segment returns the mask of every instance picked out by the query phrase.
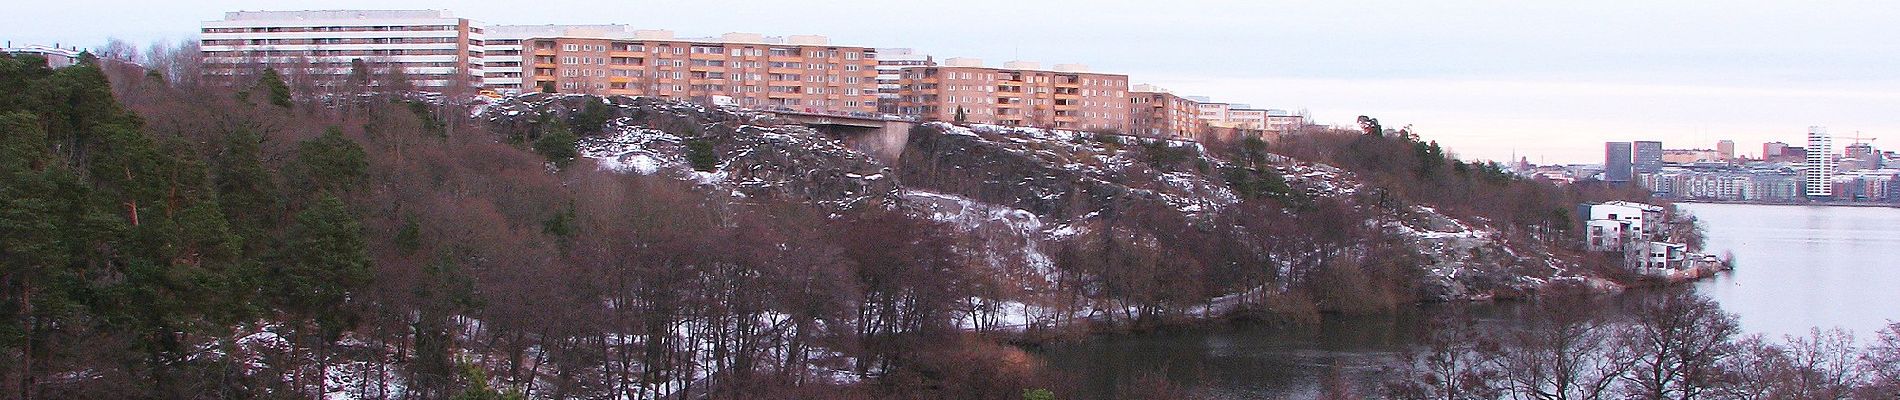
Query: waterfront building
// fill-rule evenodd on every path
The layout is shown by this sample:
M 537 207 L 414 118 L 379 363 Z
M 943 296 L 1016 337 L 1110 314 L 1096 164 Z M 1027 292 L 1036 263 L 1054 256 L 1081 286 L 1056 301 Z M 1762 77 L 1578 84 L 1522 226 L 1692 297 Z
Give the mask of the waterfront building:
M 1663 163 L 1663 147 L 1661 142 L 1655 141 L 1634 141 L 1632 145 L 1632 155 L 1631 162 L 1635 173 L 1652 173 L 1661 171 Z
M 1086 66 L 1075 64 L 1058 64 L 1048 70 L 1033 62 L 1012 61 L 999 68 L 986 67 L 978 58 L 948 58 L 937 66 L 909 67 L 902 70 L 898 112 L 932 120 L 1076 130 L 1124 132 L 1131 128 L 1130 119 L 1129 85 L 1127 75 L 1089 72 Z
M 327 11 L 247 11 L 227 12 L 221 20 L 205 21 L 201 24 L 200 45 L 204 73 L 207 77 L 240 79 L 264 68 L 273 68 L 291 80 L 306 80 L 318 86 L 340 83 L 357 70 L 358 63 L 403 73 L 419 87 L 438 90 L 451 85 L 473 87 L 480 85 L 483 79 L 484 31 L 478 22 L 456 17 L 446 10 L 331 10 Z
M 1599 204 L 1582 204 L 1578 213 L 1584 217 L 1586 248 L 1591 251 L 1617 253 L 1624 260 L 1625 264 L 1634 268 L 1671 268 L 1680 266 L 1686 255 L 1686 246 L 1666 242 L 1661 228 L 1664 222 L 1664 208 L 1650 204 L 1621 201 L 1612 201 Z
M 1605 158 L 1603 174 L 1603 181 L 1612 182 L 1630 182 L 1633 174 L 1632 155 L 1632 146 L 1630 142 L 1606 142 L 1605 149 Z
M 1823 126 L 1810 126 L 1808 134 L 1808 141 L 1806 149 L 1806 161 L 1803 166 L 1804 170 L 1804 182 L 1806 196 L 1812 197 L 1825 198 L 1833 196 L 1833 178 L 1835 170 L 1835 164 L 1831 158 L 1832 146 L 1832 139 Z
M 1132 126 L 1131 133 L 1142 136 L 1191 140 L 1200 140 L 1200 134 L 1205 123 L 1198 116 L 1199 111 L 1198 102 L 1176 95 L 1166 89 L 1147 84 L 1133 85 L 1129 96 L 1131 111 L 1130 122 Z

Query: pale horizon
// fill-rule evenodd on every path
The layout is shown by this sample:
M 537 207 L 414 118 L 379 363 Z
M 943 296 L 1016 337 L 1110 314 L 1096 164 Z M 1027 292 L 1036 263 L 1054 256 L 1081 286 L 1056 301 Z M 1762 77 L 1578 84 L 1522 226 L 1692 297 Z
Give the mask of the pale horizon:
M 1480 1 L 1324 4 L 1284 2 L 1005 2 L 988 0 L 899 4 L 869 1 L 719 5 L 670 0 L 604 7 L 598 2 L 546 1 L 531 9 L 515 2 L 381 1 L 344 0 L 322 3 L 271 1 L 178 2 L 159 7 L 132 1 L 34 2 L 15 6 L 0 26 L 0 38 L 13 43 L 97 47 L 114 37 L 138 45 L 194 39 L 199 23 L 239 10 L 370 9 L 444 9 L 487 24 L 623 24 L 699 37 L 737 31 L 771 34 L 819 34 L 845 45 L 913 48 L 937 58 L 974 57 L 995 65 L 1010 60 L 1087 64 L 1095 71 L 1129 74 L 1131 83 L 1151 83 L 1181 94 L 1292 111 L 1308 110 L 1319 124 L 1351 125 L 1360 114 L 1376 117 L 1391 129 L 1408 125 L 1463 157 L 1504 161 L 1515 155 L 1539 163 L 1601 163 L 1604 141 L 1660 140 L 1668 148 L 1713 148 L 1717 140 L 1734 140 L 1739 154 L 1758 154 L 1762 142 L 1779 141 L 1801 146 L 1808 125 L 1826 126 L 1842 146 L 1849 135 L 1882 138 L 1900 130 L 1893 113 L 1900 108 L 1900 44 L 1899 5 L 1875 1 L 1817 4 L 1727 3 L 1715 8 L 1685 3 L 1588 4 L 1570 5 Z

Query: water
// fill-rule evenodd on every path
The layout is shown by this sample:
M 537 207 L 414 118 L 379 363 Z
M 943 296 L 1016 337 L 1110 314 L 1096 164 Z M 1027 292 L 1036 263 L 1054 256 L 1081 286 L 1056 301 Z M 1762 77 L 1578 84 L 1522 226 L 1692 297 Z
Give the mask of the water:
M 1892 319 L 1900 319 L 1900 209 L 1882 208 L 1687 204 L 1680 206 L 1700 217 L 1707 236 L 1707 250 L 1715 254 L 1734 253 L 1739 268 L 1695 285 L 1697 291 L 1716 300 L 1726 310 L 1739 315 L 1743 332 L 1773 336 L 1805 334 L 1811 328 L 1843 327 L 1866 339 Z M 1040 351 L 1050 365 L 1082 380 L 1077 398 L 1110 398 L 1118 386 L 1130 385 L 1143 376 L 1164 376 L 1170 381 L 1224 399 L 1315 398 L 1323 379 L 1336 371 L 1365 389 L 1378 380 L 1381 367 L 1406 347 L 1413 346 L 1424 321 L 1451 306 L 1426 306 L 1395 315 L 1328 319 L 1317 327 L 1230 326 L 1170 333 L 1101 336 Z M 1509 303 L 1461 306 L 1473 316 L 1509 325 L 1523 306 Z
M 1743 331 L 1779 338 L 1784 335 L 1804 335 L 1812 328 L 1845 328 L 1861 338 L 1869 338 L 1890 320 L 1900 320 L 1900 209 L 1875 207 L 1777 206 L 1721 204 L 1683 204 L 1679 206 L 1700 218 L 1708 238 L 1705 248 L 1712 254 L 1733 253 L 1737 261 L 1736 270 L 1696 284 L 1697 291 L 1718 301 L 1726 311 L 1739 315 Z

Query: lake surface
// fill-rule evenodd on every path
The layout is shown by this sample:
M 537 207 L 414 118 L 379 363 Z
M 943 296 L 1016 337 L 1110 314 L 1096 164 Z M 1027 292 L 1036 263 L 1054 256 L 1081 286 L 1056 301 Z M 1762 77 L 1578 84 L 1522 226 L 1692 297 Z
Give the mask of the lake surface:
M 1708 238 L 1705 248 L 1711 254 L 1734 253 L 1737 269 L 1696 284 L 1697 291 L 1718 301 L 1726 311 L 1739 315 L 1743 330 L 1778 338 L 1783 335 L 1804 335 L 1812 328 L 1840 327 L 1851 331 L 1859 338 L 1869 338 L 1890 320 L 1900 320 L 1900 209 L 1877 207 L 1779 206 L 1724 204 L 1679 204 L 1699 218 Z
M 1805 334 L 1810 328 L 1845 327 L 1861 338 L 1869 338 L 1890 319 L 1900 319 L 1900 209 L 1889 208 L 1682 204 L 1682 208 L 1700 217 L 1707 236 L 1707 251 L 1714 254 L 1733 253 L 1738 269 L 1696 284 L 1696 290 L 1718 301 L 1728 312 L 1739 314 L 1743 331 L 1773 336 Z M 1414 342 L 1425 321 L 1452 306 L 1435 304 L 1388 316 L 1330 318 L 1314 328 L 1240 325 L 1167 333 L 1104 336 L 1053 346 L 1040 352 L 1051 366 L 1082 380 L 1076 398 L 1111 398 L 1117 387 L 1136 384 L 1143 377 L 1162 376 L 1179 385 L 1195 388 L 1221 399 L 1304 399 L 1317 397 L 1321 381 L 1335 372 L 1365 388 L 1378 380 L 1382 366 Z M 1462 310 L 1480 319 L 1509 324 L 1522 308 L 1518 303 L 1468 305 Z

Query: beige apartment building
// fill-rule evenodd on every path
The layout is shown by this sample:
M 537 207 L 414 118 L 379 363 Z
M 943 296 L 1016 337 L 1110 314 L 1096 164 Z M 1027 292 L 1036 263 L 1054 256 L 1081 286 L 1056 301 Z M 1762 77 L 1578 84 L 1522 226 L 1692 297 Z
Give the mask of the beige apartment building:
M 1199 102 L 1176 95 L 1166 89 L 1146 84 L 1139 84 L 1132 88 L 1129 98 L 1131 109 L 1131 133 L 1140 136 L 1189 140 L 1199 140 L 1206 124 L 1199 117 Z
M 293 79 L 308 79 L 320 85 L 338 82 L 352 73 L 352 64 L 358 60 L 401 71 L 421 87 L 438 89 L 451 85 L 476 86 L 482 84 L 483 29 L 477 24 L 443 10 L 332 10 L 328 11 L 242 11 L 225 13 L 223 19 L 201 23 L 200 47 L 204 73 L 213 78 L 247 75 L 259 68 L 272 68 Z
M 626 30 L 519 39 L 522 62 L 519 91 L 647 96 L 738 105 L 749 108 L 825 113 L 872 115 L 877 111 L 877 54 L 873 48 L 831 45 L 825 36 L 807 35 L 772 37 L 747 33 L 729 33 L 716 38 L 681 39 L 664 30 Z M 497 83 L 510 77 L 498 76 Z
M 898 112 L 929 120 L 956 121 L 1013 126 L 1028 126 L 1080 130 L 1100 130 L 1124 132 L 1129 129 L 1128 75 L 1086 72 L 1086 65 L 1058 64 L 1052 69 L 1041 69 L 1039 64 L 1027 62 L 1009 62 L 1002 68 L 986 68 L 979 59 L 949 58 L 939 66 L 905 68 L 900 79 L 901 84 Z

